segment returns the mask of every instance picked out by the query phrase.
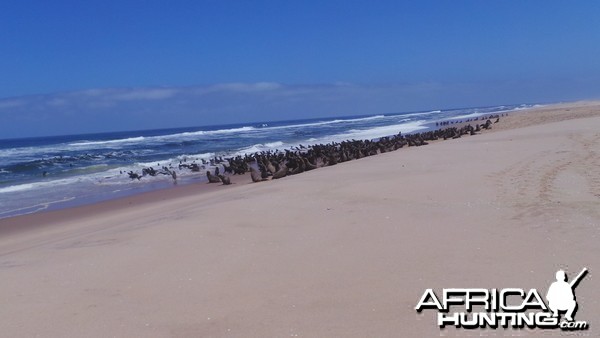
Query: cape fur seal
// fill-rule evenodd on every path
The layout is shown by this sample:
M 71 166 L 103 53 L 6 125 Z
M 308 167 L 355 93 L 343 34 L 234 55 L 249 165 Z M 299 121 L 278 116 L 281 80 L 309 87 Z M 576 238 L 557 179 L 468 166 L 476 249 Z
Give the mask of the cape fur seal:
M 266 169 L 272 174 L 274 174 L 276 172 L 276 168 L 275 167 L 271 162 L 267 160 L 266 162 L 265 160 L 266 164 Z
M 288 169 L 285 163 L 280 166 L 280 169 L 274 173 L 273 174 L 272 178 L 275 179 L 277 179 L 285 177 L 287 174 Z
M 267 179 L 261 177 L 261 173 L 253 167 L 250 167 L 250 169 L 252 181 L 256 183 L 257 182 L 266 181 Z
M 224 185 L 230 185 L 231 183 L 230 178 L 223 175 L 218 175 L 219 178 L 223 184 Z
M 207 171 L 206 174 L 208 181 L 208 183 L 221 183 L 221 179 L 217 176 L 211 174 L 210 171 Z

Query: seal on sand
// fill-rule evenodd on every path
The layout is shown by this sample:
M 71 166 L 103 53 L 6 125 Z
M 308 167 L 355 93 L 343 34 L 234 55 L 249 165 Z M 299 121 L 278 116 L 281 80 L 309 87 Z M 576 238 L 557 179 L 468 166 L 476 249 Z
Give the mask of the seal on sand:
M 218 175 L 218 177 L 221 181 L 223 184 L 224 185 L 230 185 L 231 183 L 231 182 L 230 178 L 223 175 Z
M 273 174 L 272 179 L 277 179 L 285 177 L 287 175 L 288 169 L 285 163 L 280 166 L 280 169 L 274 173 Z
M 221 179 L 217 176 L 211 174 L 210 171 L 207 171 L 206 174 L 208 181 L 208 183 L 221 183 Z
M 252 181 L 254 182 L 258 182 L 265 181 L 268 179 L 261 177 L 261 173 L 253 167 L 250 167 Z

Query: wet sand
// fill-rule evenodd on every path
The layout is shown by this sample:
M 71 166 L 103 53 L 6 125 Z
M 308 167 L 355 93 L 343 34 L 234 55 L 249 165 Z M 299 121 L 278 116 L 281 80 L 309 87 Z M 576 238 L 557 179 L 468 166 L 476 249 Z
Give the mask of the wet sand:
M 536 288 L 544 295 L 559 267 L 572 277 L 586 265 L 590 272 L 575 290 L 579 306 L 576 319 L 590 321 L 591 328 L 584 333 L 594 337 L 600 312 L 595 271 L 599 271 L 600 189 L 600 102 L 581 102 L 544 107 L 502 119 L 491 132 L 397 151 L 320 169 L 270 182 L 214 187 L 183 186 L 86 206 L 0 220 L 0 288 L 2 295 L 0 332 L 7 336 L 107 336 L 130 337 L 200 336 L 265 337 L 298 336 L 406 337 L 475 334 L 480 331 L 439 330 L 433 310 L 418 314 L 413 310 L 425 288 L 471 287 L 498 288 L 510 287 Z M 483 334 L 556 335 L 555 331 L 507 330 Z

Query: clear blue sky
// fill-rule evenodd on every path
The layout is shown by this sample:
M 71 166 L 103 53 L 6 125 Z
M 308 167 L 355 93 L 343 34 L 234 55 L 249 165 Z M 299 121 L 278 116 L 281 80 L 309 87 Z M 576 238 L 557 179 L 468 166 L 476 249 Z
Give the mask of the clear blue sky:
M 570 100 L 600 97 L 600 1 L 200 1 L 27 1 L 7 0 L 0 3 L 0 125 L 0 138 L 6 137 L 196 125 L 323 116 L 380 113 L 479 105 Z M 172 117 L 168 120 L 149 121 L 166 113 Z M 15 126 L 27 126 L 26 131 L 16 131 Z

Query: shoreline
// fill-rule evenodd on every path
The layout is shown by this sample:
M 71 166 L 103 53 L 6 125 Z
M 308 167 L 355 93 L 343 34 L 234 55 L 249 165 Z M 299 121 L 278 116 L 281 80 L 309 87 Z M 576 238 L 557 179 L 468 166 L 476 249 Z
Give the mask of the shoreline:
M 79 208 L 76 214 L 69 208 L 50 215 L 34 214 L 27 231 L 14 230 L 0 236 L 0 288 L 5 291 L 1 311 L 3 332 L 9 336 L 216 336 L 220 337 L 311 336 L 392 337 L 479 334 L 450 327 L 440 331 L 433 309 L 417 313 L 414 308 L 426 287 L 436 290 L 453 287 L 503 288 L 516 287 L 545 291 L 560 268 L 572 279 L 585 265 L 591 273 L 577 285 L 578 320 L 590 321 L 590 329 L 581 334 L 596 335 L 600 304 L 595 295 L 594 271 L 599 271 L 600 187 L 598 174 L 600 137 L 600 103 L 514 116 L 514 123 L 522 128 L 503 129 L 468 137 L 381 154 L 364 163 L 350 161 L 270 183 L 219 186 L 207 193 L 196 193 L 192 188 L 171 197 L 171 193 L 148 192 L 144 202 L 120 203 L 113 201 Z M 498 333 L 540 336 L 562 334 L 561 330 L 505 329 Z M 579 118 L 562 118 L 567 109 Z M 54 221 L 51 226 L 33 224 Z
M 66 154 L 67 162 L 63 162 L 61 154 L 48 157 L 46 165 L 45 155 L 40 153 L 32 163 L 40 162 L 43 167 L 50 165 L 47 171 L 37 173 L 41 175 L 49 174 L 38 180 L 33 177 L 25 178 L 34 173 L 25 174 L 23 182 L 13 181 L 11 172 L 18 172 L 20 165 L 14 165 L 0 171 L 7 180 L 13 183 L 5 182 L 0 191 L 0 195 L 7 196 L 12 192 L 17 193 L 15 198 L 4 201 L 0 215 L 0 219 L 45 211 L 55 210 L 96 203 L 102 201 L 120 198 L 154 190 L 160 190 L 172 187 L 170 176 L 167 180 L 161 173 L 155 177 L 144 177 L 141 182 L 131 182 L 126 173 L 132 169 L 137 175 L 141 169 L 154 169 L 159 172 L 162 170 L 160 165 L 155 166 L 149 161 L 144 160 L 143 168 L 139 161 L 128 162 L 126 156 L 122 158 L 123 162 L 117 163 L 109 158 L 120 158 L 125 155 L 112 151 L 93 150 L 89 153 L 78 152 Z M 174 166 L 175 171 L 179 177 L 178 184 L 188 184 L 204 180 L 203 175 L 198 176 L 197 173 L 190 172 L 181 166 L 177 169 L 177 159 L 181 161 L 181 155 L 190 160 L 195 156 L 202 158 L 211 154 L 208 148 L 201 151 L 196 155 L 182 155 L 181 150 L 170 154 L 169 159 L 165 160 L 169 167 Z M 286 136 L 281 135 L 264 142 L 259 142 L 250 147 L 247 143 L 237 150 L 226 150 L 227 153 L 243 154 L 240 149 L 245 149 L 249 155 L 253 150 L 269 149 L 279 142 L 270 142 L 276 139 L 281 139 L 286 150 L 305 142 L 286 142 Z M 471 112 L 482 114 L 482 111 L 496 111 L 496 109 L 508 109 L 507 112 L 532 105 L 516 105 L 462 109 L 457 109 L 455 116 L 469 117 L 461 114 Z M 435 118 L 430 122 L 418 120 L 410 122 L 404 120 L 389 123 L 400 123 L 397 127 L 410 129 L 411 122 L 424 128 L 420 131 L 424 132 L 440 129 L 434 125 Z M 124 139 L 115 139 L 95 141 L 76 141 L 67 138 L 64 140 L 68 146 L 79 144 L 120 142 Z M 362 125 L 358 130 L 364 129 L 377 134 L 381 134 L 382 130 L 374 131 L 381 127 L 368 124 Z M 384 114 L 365 118 L 350 119 L 345 122 L 385 118 Z M 309 125 L 315 125 L 342 122 L 344 120 L 335 120 L 327 122 L 315 122 L 311 120 L 306 120 Z M 62 172 L 66 173 L 84 171 L 90 169 L 90 173 L 61 176 Z M 342 131 L 331 132 L 332 140 L 343 140 L 334 136 L 340 136 Z M 82 167 L 66 165 L 68 161 L 82 162 Z M 384 133 L 393 133 L 404 129 L 387 128 Z M 136 150 L 125 146 L 123 152 L 135 154 Z M 444 115 L 437 118 L 443 120 L 447 118 L 458 121 L 455 117 Z M 155 163 L 164 163 L 162 156 L 155 156 Z M 322 140 L 317 143 L 324 143 L 328 138 L 320 138 L 315 134 L 315 141 Z M 101 158 L 99 162 L 87 160 L 89 156 Z M 236 129 L 235 125 L 231 125 L 232 129 L 223 129 L 218 132 L 228 132 Z M 135 140 L 137 135 L 129 135 L 125 140 Z M 171 135 L 157 136 L 171 138 L 179 134 L 175 133 Z M 106 167 L 109 171 L 94 171 L 102 167 Z M 395 117 L 402 116 L 402 114 L 392 114 L 387 117 Z M 352 137 L 358 139 L 372 139 L 363 135 L 364 137 Z M 350 139 L 350 133 L 344 136 L 344 140 Z M 154 149 L 159 153 L 165 149 L 159 148 Z M 419 114 L 428 114 L 442 111 L 433 111 Z M 146 135 L 149 140 L 156 136 Z M 326 132 L 321 129 L 317 134 Z M 181 137 L 186 137 L 185 133 L 181 133 Z M 23 166 L 32 164 L 23 162 Z M 206 169 L 215 169 L 212 165 Z M 193 151 L 189 153 L 194 154 L 199 151 Z M 417 119 L 415 116 L 407 119 Z M 275 122 L 275 129 L 279 128 Z M 68 147 L 63 151 L 70 151 Z M 294 127 L 290 125 L 283 128 Z M 430 118 L 423 117 L 426 121 Z M 83 164 L 86 160 L 90 163 Z M 121 170 L 118 175 L 116 170 Z M 407 116 L 413 116 L 410 112 Z M 199 161 L 198 157 L 194 160 Z
M 18 228 L 21 222 L 28 224 L 33 223 L 37 223 L 38 219 L 43 219 L 45 223 L 53 223 L 59 220 L 64 220 L 64 216 L 59 214 L 61 210 L 67 213 L 71 209 L 73 220 L 88 212 L 98 208 L 101 212 L 107 210 L 119 209 L 134 204 L 143 204 L 157 200 L 162 200 L 162 201 L 184 195 L 187 196 L 196 194 L 209 193 L 219 188 L 223 184 L 209 184 L 204 179 L 198 182 L 174 183 L 171 187 L 163 182 L 162 186 L 158 188 L 149 188 L 131 192 L 120 196 L 118 195 L 112 198 L 85 199 L 73 205 L 69 205 L 68 200 L 64 206 L 55 208 L 0 218 L 0 236 L 5 231 L 4 228 L 10 229 L 6 232 L 16 231 L 12 228 Z M 242 175 L 228 175 L 233 185 L 244 184 L 251 184 L 250 173 L 247 172 Z M 458 123 L 437 128 L 430 131 L 443 130 L 447 128 L 454 127 L 460 128 L 472 124 L 482 123 L 484 119 L 477 121 Z M 427 141 L 431 144 L 440 143 L 442 140 Z M 494 128 L 484 131 L 487 133 Z M 202 188 L 203 185 L 208 185 L 208 187 Z M 397 150 L 405 150 L 409 147 Z M 33 217 L 37 215 L 42 215 L 39 217 Z M 338 165 L 343 164 L 344 162 L 336 164 Z M 21 220 L 22 216 L 26 218 Z M 373 156 L 381 155 L 381 153 Z
M 228 186 L 223 186 L 220 184 L 210 184 L 207 182 L 196 182 L 179 185 L 175 184 L 171 187 L 156 189 L 96 202 L 52 210 L 43 211 L 20 215 L 13 216 L 0 219 L 0 236 L 32 228 L 41 225 L 50 225 L 61 222 L 75 220 L 86 217 L 89 217 L 90 213 L 104 214 L 119 210 L 136 207 L 183 197 L 209 193 L 223 189 L 230 189 L 238 185 L 242 185 L 248 183 L 250 175 L 248 174 L 231 176 L 232 180 L 232 185 Z
M 159 201 L 163 201 L 184 196 L 190 196 L 198 194 L 210 193 L 221 188 L 232 188 L 238 185 L 251 184 L 250 174 L 246 173 L 242 175 L 229 175 L 234 185 L 225 187 L 220 184 L 209 184 L 205 181 L 186 183 L 141 191 L 116 197 L 69 206 L 0 218 L 0 236 L 17 231 L 20 227 L 24 230 L 40 223 L 50 224 L 84 217 L 91 212 L 109 212 L 114 209 L 118 210 L 134 205 L 138 206 Z M 537 125 L 559 121 L 595 116 L 594 112 L 580 111 L 589 107 L 600 106 L 600 101 L 578 101 L 545 105 L 538 107 L 530 108 L 520 111 L 508 111 L 509 115 L 502 117 L 500 123 L 493 125 L 492 129 L 486 130 L 484 134 L 505 130 Z M 457 123 L 451 126 L 462 127 L 474 122 Z M 430 141 L 430 146 L 442 141 Z M 439 129 L 449 128 L 449 126 L 440 126 Z M 549 111 L 553 115 L 548 115 Z M 576 112 L 572 112 L 574 108 Z

